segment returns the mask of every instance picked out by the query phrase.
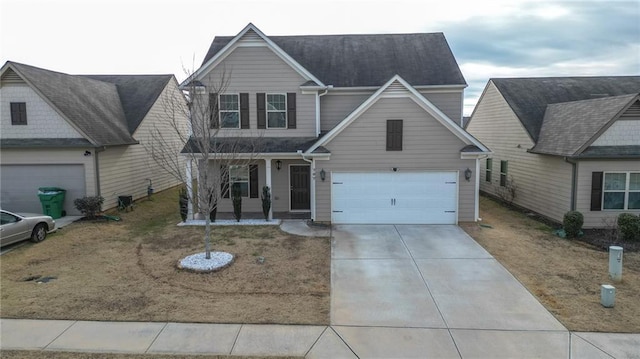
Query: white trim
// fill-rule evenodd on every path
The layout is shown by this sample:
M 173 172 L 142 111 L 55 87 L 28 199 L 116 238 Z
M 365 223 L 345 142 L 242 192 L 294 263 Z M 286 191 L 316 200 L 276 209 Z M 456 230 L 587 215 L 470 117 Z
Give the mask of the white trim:
M 306 80 L 311 80 L 324 87 L 324 84 L 271 40 L 253 24 L 250 23 L 242 30 L 226 45 L 196 71 L 184 81 L 180 86 L 183 90 L 191 82 L 195 80 L 201 80 L 204 75 L 210 71 L 227 57 L 234 50 L 238 47 L 246 46 L 250 47 L 263 46 L 254 41 L 248 41 L 244 42 L 240 41 L 249 31 L 255 32 L 266 44 L 273 52 L 290 66 Z
M 395 75 L 386 84 L 381 87 L 349 115 L 305 152 L 310 153 L 319 147 L 325 145 L 333 139 L 381 98 L 386 98 L 407 97 L 411 99 L 438 121 L 447 128 L 467 145 L 473 144 L 483 151 L 490 152 L 487 148 L 475 138 L 469 134 L 411 86 L 403 79 L 399 75 Z M 391 93 L 384 93 L 397 81 L 405 90 L 395 88 Z
M 629 197 L 630 193 L 640 193 L 640 190 L 635 190 L 630 189 L 631 174 L 640 174 L 640 171 L 628 170 L 630 171 L 603 171 L 602 180 L 602 192 L 601 207 L 601 211 L 605 212 L 616 211 L 637 211 L 637 208 L 629 208 Z M 624 190 L 605 190 L 606 180 L 606 174 L 625 174 L 625 186 Z M 624 197 L 623 208 L 604 208 L 605 202 L 604 198 L 606 193 L 620 193 L 624 193 Z
M 218 93 L 218 129 L 241 129 L 241 112 L 240 93 Z M 237 112 L 238 116 L 238 127 L 223 127 L 222 124 L 223 123 L 222 119 L 221 98 L 222 95 L 229 96 L 237 96 L 237 111 L 232 111 L 226 110 L 223 112 L 228 113 Z
M 311 165 L 309 164 L 288 164 L 288 177 L 289 205 L 289 212 L 298 213 L 311 212 L 311 200 L 312 196 L 311 189 Z M 294 166 L 300 166 L 309 167 L 309 172 L 310 176 L 309 181 L 310 181 L 309 186 L 310 203 L 310 207 L 309 209 L 305 209 L 299 210 L 301 209 L 294 210 L 292 209 L 291 180 L 291 167 L 293 167 Z

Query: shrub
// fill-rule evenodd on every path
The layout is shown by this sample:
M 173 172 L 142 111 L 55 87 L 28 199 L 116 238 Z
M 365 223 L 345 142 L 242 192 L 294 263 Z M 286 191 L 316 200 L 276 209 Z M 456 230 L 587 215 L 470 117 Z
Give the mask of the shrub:
M 236 217 L 237 222 L 240 222 L 241 217 L 242 205 L 242 194 L 241 187 L 239 183 L 234 183 L 232 186 L 232 191 L 231 195 L 232 199 L 234 214 L 235 219 Z
M 267 185 L 262 188 L 262 207 L 263 213 L 265 220 L 268 220 L 268 217 L 271 206 L 271 198 L 270 189 Z
M 580 234 L 582 227 L 584 223 L 584 218 L 582 213 L 578 211 L 569 211 L 564 215 L 563 222 L 563 227 L 565 231 L 567 238 L 576 238 Z
M 617 219 L 618 230 L 621 235 L 622 239 L 627 240 L 640 240 L 640 217 L 629 213 L 620 213 Z
M 74 200 L 74 205 L 76 209 L 83 213 L 86 218 L 91 219 L 96 219 L 99 212 L 101 212 L 101 207 L 104 202 L 104 198 L 101 196 L 86 196 Z
M 187 190 L 184 186 L 180 189 L 179 196 L 179 205 L 180 215 L 181 217 L 183 222 L 185 222 L 187 218 L 188 212 L 188 197 Z

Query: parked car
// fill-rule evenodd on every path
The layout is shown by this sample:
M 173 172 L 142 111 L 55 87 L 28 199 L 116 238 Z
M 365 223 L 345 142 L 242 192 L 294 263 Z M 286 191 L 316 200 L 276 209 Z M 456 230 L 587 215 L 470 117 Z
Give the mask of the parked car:
M 14 213 L 4 210 L 0 210 L 0 246 L 4 246 L 13 243 L 27 239 L 29 239 L 33 242 L 41 242 L 46 238 L 47 234 L 55 230 L 55 222 L 52 217 L 40 214 L 20 213 L 22 214 Z

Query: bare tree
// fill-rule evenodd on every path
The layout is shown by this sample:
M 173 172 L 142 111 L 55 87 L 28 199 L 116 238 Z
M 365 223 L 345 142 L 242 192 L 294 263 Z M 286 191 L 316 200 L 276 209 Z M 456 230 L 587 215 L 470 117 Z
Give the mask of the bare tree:
M 151 130 L 151 141 L 145 145 L 153 160 L 164 170 L 186 185 L 192 215 L 197 212 L 205 221 L 205 232 L 204 236 L 206 259 L 211 259 L 211 224 L 210 213 L 216 211 L 221 199 L 229 189 L 231 172 L 239 168 L 249 167 L 258 151 L 258 137 L 226 136 L 224 128 L 228 124 L 240 120 L 240 109 L 234 109 L 232 104 L 220 103 L 218 95 L 226 93 L 230 80 L 230 72 L 222 71 L 216 78 L 212 75 L 200 81 L 193 80 L 192 73 L 188 77 L 188 83 L 182 98 L 166 97 L 162 98 L 163 120 Z M 197 188 L 193 188 L 193 179 L 195 175 Z

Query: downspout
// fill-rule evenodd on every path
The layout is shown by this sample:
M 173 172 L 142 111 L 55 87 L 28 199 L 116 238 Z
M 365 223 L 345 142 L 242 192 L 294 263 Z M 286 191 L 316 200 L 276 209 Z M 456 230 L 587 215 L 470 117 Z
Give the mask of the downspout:
M 100 152 L 104 152 L 106 150 L 106 146 L 101 146 L 103 147 L 95 147 L 94 156 L 95 175 L 96 177 L 96 196 L 101 196 L 101 190 L 100 175 L 99 158 L 99 154 Z
M 575 211 L 576 207 L 576 201 L 577 193 L 576 195 L 577 187 L 577 162 L 573 160 L 568 157 L 564 157 L 564 161 L 571 164 L 572 166 L 572 171 L 571 190 L 570 209 L 571 211 Z
M 333 88 L 333 85 L 329 85 L 324 88 L 324 92 L 322 93 L 316 92 L 316 137 L 320 137 L 319 136 L 321 132 L 320 119 L 321 114 L 320 107 L 320 97 L 322 97 L 328 93 L 329 89 Z
M 310 182 L 310 198 L 311 216 L 311 220 L 315 222 L 316 218 L 316 197 L 315 164 L 315 160 L 306 158 L 304 153 L 300 149 L 296 152 L 301 155 L 302 159 L 306 162 L 310 164 L 311 179 Z

